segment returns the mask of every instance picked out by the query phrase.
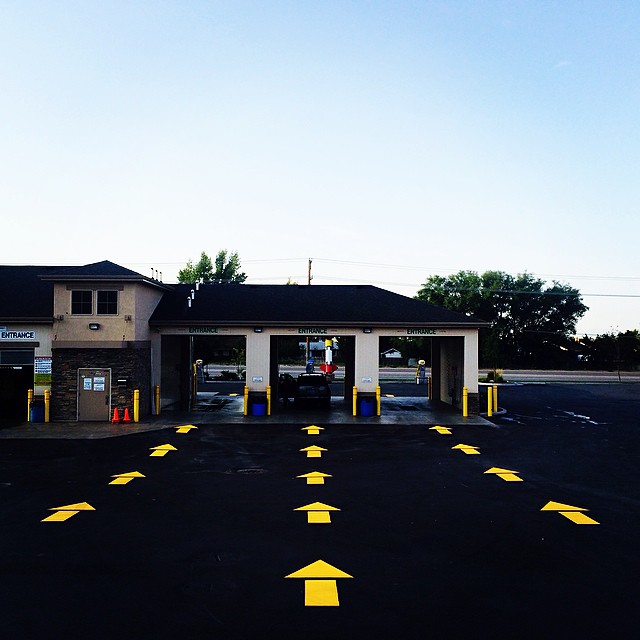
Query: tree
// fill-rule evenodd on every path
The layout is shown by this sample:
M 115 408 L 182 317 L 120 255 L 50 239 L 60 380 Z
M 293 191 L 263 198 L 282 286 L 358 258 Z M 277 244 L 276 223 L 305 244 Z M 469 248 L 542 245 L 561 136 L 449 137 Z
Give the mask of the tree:
M 190 259 L 186 265 L 178 274 L 178 282 L 187 284 L 206 283 L 224 284 L 233 283 L 243 283 L 247 278 L 246 274 L 240 271 L 240 259 L 238 253 L 234 252 L 230 254 L 225 250 L 220 250 L 217 255 L 214 263 L 208 255 L 203 251 L 199 260 L 195 265 Z
M 481 275 L 471 271 L 461 271 L 450 276 L 430 276 L 415 297 L 461 313 L 473 316 L 490 323 L 490 328 L 480 330 L 481 361 L 486 366 L 544 366 L 568 357 L 566 344 L 575 331 L 577 321 L 589 309 L 582 302 L 579 291 L 567 285 L 553 281 L 552 285 L 545 288 L 545 282 L 526 273 L 514 276 L 498 271 L 488 271 Z

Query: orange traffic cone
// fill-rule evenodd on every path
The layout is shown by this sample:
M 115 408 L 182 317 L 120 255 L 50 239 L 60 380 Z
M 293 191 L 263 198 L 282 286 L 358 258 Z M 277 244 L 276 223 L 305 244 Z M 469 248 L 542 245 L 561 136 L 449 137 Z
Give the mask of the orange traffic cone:
M 112 419 L 112 423 L 119 423 L 120 421 L 119 414 L 117 406 L 114 410 L 113 418 Z
M 124 423 L 132 422 L 129 414 L 128 408 L 125 408 L 123 420 Z

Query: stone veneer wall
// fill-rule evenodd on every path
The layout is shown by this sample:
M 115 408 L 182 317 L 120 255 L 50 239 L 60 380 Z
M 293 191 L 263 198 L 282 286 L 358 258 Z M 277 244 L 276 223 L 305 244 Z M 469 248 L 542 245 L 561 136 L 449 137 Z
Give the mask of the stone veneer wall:
M 79 368 L 111 368 L 111 408 L 118 407 L 121 414 L 128 407 L 133 420 L 133 391 L 137 388 L 140 392 L 140 418 L 151 414 L 151 347 L 140 348 L 113 348 L 79 349 L 53 348 L 52 356 L 51 419 L 55 421 L 75 421 L 77 417 L 77 377 Z M 117 387 L 117 379 L 128 379 L 126 388 Z

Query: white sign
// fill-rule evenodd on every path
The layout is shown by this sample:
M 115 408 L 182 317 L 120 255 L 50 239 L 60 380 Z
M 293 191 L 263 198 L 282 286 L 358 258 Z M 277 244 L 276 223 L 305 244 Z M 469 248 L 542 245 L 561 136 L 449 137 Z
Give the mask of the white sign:
M 252 378 L 252 382 L 256 383 L 260 383 L 263 382 L 263 376 L 253 376 Z
M 92 389 L 92 379 L 90 378 L 84 378 L 83 381 L 83 389 L 86 391 L 91 391 Z
M 105 377 L 95 377 L 94 380 L 94 391 L 104 392 L 105 390 Z
M 52 358 L 47 356 L 35 356 L 34 361 L 34 374 L 52 374 Z
M 8 341 L 27 340 L 31 341 L 36 339 L 36 332 L 32 330 L 9 330 L 5 327 L 0 327 L 0 340 Z

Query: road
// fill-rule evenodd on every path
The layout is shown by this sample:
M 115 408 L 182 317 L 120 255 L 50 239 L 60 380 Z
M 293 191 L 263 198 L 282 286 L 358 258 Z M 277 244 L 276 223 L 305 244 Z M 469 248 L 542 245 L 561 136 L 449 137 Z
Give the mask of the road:
M 640 567 L 637 538 L 640 522 L 638 471 L 640 384 L 547 384 L 502 386 L 499 402 L 507 411 L 483 427 L 458 426 L 442 434 L 426 425 L 329 425 L 316 436 L 290 424 L 223 425 L 201 415 L 196 428 L 180 434 L 175 428 L 101 440 L 0 440 L 0 527 L 1 556 L 0 609 L 3 640 L 20 640 L 31 637 L 112 639 L 116 637 L 247 640 L 259 637 L 320 639 L 591 638 L 636 638 L 639 623 Z M 328 504 L 330 522 L 309 523 L 306 506 Z M 325 472 L 324 484 L 307 484 L 306 473 Z M 325 576 L 315 562 L 327 562 L 341 577 Z M 314 595 L 339 599 L 331 605 L 306 601 Z M 322 446 L 321 457 L 309 458 L 305 448 Z M 42 521 L 54 514 L 70 514 L 67 520 Z M 294 576 L 310 564 L 309 578 Z

